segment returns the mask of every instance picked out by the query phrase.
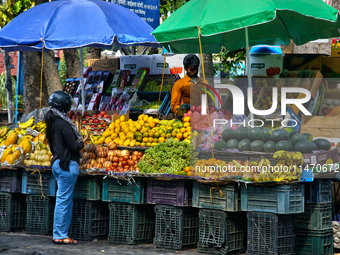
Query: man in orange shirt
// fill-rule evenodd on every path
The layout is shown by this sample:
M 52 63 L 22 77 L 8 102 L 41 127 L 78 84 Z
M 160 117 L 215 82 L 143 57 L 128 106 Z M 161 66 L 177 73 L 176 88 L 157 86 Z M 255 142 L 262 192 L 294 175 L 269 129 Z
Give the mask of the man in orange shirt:
M 172 89 L 171 96 L 171 109 L 173 113 L 177 113 L 177 109 L 183 104 L 200 105 L 201 103 L 201 95 L 205 92 L 197 87 L 205 88 L 204 84 L 204 80 L 198 76 L 198 68 L 200 64 L 199 58 L 194 54 L 190 54 L 184 57 L 183 63 L 186 74 L 183 78 L 175 82 Z

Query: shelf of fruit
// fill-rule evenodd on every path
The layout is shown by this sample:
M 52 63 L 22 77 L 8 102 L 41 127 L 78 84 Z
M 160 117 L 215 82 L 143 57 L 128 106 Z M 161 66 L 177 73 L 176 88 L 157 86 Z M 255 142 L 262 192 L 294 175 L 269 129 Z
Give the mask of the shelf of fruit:
M 120 118 L 111 123 L 101 135 L 97 136 L 90 135 L 90 142 L 96 145 L 104 145 L 113 142 L 119 146 L 132 147 L 149 147 L 161 143 L 166 142 L 168 138 L 173 138 L 178 141 L 183 140 L 188 143 L 190 142 L 190 118 L 186 118 L 184 122 L 175 119 L 171 120 L 160 120 L 147 115 L 141 114 L 136 122 L 131 119 L 125 120 L 125 116 L 120 116 Z M 86 135 L 84 131 L 82 135 Z

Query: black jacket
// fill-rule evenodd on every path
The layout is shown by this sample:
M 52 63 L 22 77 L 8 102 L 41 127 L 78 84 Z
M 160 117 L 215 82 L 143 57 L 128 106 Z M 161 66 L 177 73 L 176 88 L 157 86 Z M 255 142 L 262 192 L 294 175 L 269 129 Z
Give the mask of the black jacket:
M 52 166 L 55 160 L 60 159 L 60 167 L 64 170 L 69 170 L 69 165 L 70 159 L 79 163 L 80 155 L 80 151 L 84 146 L 83 142 L 77 142 L 77 138 L 72 129 L 69 123 L 59 117 L 55 117 L 54 122 L 52 126 L 52 141 L 53 142 L 49 141 L 50 147 L 53 157 L 51 161 Z

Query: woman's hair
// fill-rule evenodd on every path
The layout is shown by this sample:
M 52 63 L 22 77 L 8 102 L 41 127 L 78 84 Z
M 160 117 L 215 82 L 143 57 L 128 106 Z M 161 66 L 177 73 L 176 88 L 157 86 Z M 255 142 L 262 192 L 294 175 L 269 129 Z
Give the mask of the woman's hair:
M 46 136 L 51 148 L 52 136 L 53 132 L 52 129 L 54 125 L 55 116 L 53 112 L 50 109 L 44 116 L 44 120 L 46 124 Z

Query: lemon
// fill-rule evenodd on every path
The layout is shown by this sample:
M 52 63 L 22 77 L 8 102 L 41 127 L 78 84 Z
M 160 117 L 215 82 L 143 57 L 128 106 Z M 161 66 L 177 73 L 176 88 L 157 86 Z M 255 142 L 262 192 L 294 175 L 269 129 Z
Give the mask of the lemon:
M 112 122 L 109 126 L 109 129 L 114 129 L 115 127 L 115 123 Z
M 153 142 L 153 138 L 151 137 L 149 137 L 148 140 L 148 142 Z
M 185 122 L 187 123 L 184 123 L 184 127 L 190 127 L 190 123 L 189 122 Z
M 181 133 L 177 133 L 176 137 L 179 139 L 182 139 L 183 138 L 183 134 Z M 175 140 L 176 140 L 176 139 L 175 138 Z
M 155 138 L 159 138 L 160 137 L 160 133 L 158 132 L 157 131 L 154 135 Z
M 136 142 L 135 146 L 140 146 L 142 144 L 140 142 Z
M 145 147 L 145 142 L 143 142 L 139 145 L 142 147 Z
M 125 116 L 123 115 L 119 118 L 121 122 L 125 121 Z
M 148 115 L 144 115 L 143 120 L 145 122 L 147 122 L 149 118 Z
M 191 131 L 191 127 L 189 126 L 190 127 L 186 127 L 186 131 L 189 132 Z
M 138 116 L 138 120 L 143 120 L 144 116 L 144 114 L 142 114 Z
M 143 135 L 143 137 L 149 137 L 149 133 L 148 132 L 144 132 Z
M 155 123 L 153 122 L 148 122 L 149 126 L 149 127 L 154 128 L 155 127 Z
M 153 122 L 156 124 L 159 124 L 160 120 L 155 118 L 154 120 L 153 118 Z
M 143 127 L 145 123 L 143 120 L 139 120 L 139 124 Z
M 181 128 L 180 131 L 181 133 L 185 133 L 186 132 L 186 128 Z
M 146 137 L 145 137 L 141 140 L 145 143 L 148 142 L 148 138 Z
M 162 137 L 161 137 L 157 140 L 160 142 L 164 142 L 166 140 Z
M 157 144 L 158 143 L 155 142 L 151 143 L 151 146 L 153 146 Z
M 183 137 L 186 138 L 190 135 L 189 134 L 188 132 L 184 133 L 183 132 Z
M 146 147 L 151 147 L 151 143 L 149 142 L 147 142 L 146 145 Z

